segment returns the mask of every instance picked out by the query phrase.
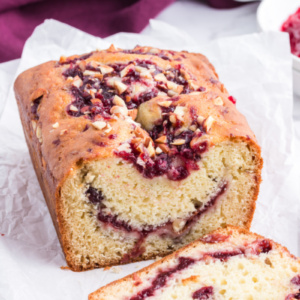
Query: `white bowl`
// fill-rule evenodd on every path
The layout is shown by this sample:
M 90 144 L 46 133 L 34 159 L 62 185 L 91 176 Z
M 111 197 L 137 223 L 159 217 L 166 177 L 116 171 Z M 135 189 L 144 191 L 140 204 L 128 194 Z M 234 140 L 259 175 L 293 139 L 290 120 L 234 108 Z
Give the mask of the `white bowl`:
M 260 5 L 257 12 L 257 20 L 261 30 L 264 31 L 280 31 L 281 26 L 287 19 L 291 14 L 295 13 L 300 6 L 300 0 L 264 0 Z M 294 92 L 300 96 L 300 58 L 292 54 L 293 58 L 293 72 Z

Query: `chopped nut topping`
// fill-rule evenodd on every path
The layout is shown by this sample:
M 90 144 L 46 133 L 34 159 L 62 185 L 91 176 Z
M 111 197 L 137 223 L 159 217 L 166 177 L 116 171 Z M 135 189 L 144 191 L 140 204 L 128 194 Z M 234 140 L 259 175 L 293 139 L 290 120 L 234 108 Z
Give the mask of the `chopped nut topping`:
M 213 102 L 214 102 L 215 105 L 219 106 L 223 105 L 223 101 L 221 97 L 220 96 L 216 98 L 215 98 Z
M 101 130 L 107 126 L 107 123 L 103 121 L 95 121 L 97 122 L 93 122 L 92 125 L 97 129 Z
M 167 79 L 163 73 L 160 73 L 156 75 L 155 74 L 154 78 L 156 81 L 160 81 L 165 82 L 167 81 Z
M 188 128 L 192 131 L 196 131 L 197 127 L 196 125 L 192 125 Z
M 126 106 L 122 107 L 124 106 L 113 106 L 110 111 L 113 114 L 120 114 L 124 116 L 127 116 L 128 114 L 128 110 Z
M 90 70 L 85 70 L 83 73 L 84 76 L 94 76 L 98 73 L 99 75 L 99 72 Z
M 62 64 L 66 62 L 67 61 L 67 57 L 65 56 L 61 56 L 59 60 L 59 63 Z
M 156 147 L 155 151 L 157 155 L 158 153 L 158 155 L 161 154 L 163 152 L 161 148 L 160 147 Z
M 186 111 L 186 107 L 182 106 L 176 106 L 175 111 L 174 109 L 174 114 L 177 114 L 175 115 L 179 118 L 178 119 L 182 120 L 184 115 L 185 115 L 187 110 Z
M 82 85 L 83 82 L 82 81 L 80 77 L 79 76 L 75 76 L 73 81 L 72 84 L 74 86 L 78 88 Z
M 203 126 L 205 128 L 206 132 L 209 132 L 212 126 L 212 125 L 214 122 L 215 121 L 213 117 L 211 116 L 209 116 L 209 117 L 205 119 Z
M 120 73 L 121 77 L 125 77 L 134 67 L 134 65 L 132 64 L 130 64 L 124 68 Z
M 76 106 L 72 105 L 70 105 L 70 110 L 74 112 L 77 112 L 78 110 Z
M 196 82 L 195 80 L 188 80 L 189 87 L 194 90 L 197 90 L 199 87 Z
M 42 143 L 42 131 L 40 126 L 38 124 L 36 130 L 36 135 L 40 143 Z
M 67 129 L 65 129 L 61 131 L 60 134 L 61 135 L 65 134 L 66 132 L 67 134 Z
M 195 146 L 201 142 L 201 138 L 199 137 L 195 137 L 191 140 L 190 144 L 190 147 L 193 149 Z
M 53 124 L 52 125 L 53 128 L 58 128 L 59 127 L 59 123 L 57 122 Z
M 198 116 L 197 118 L 197 122 L 199 125 L 203 125 L 202 124 L 205 119 L 203 116 Z
M 155 155 L 155 150 L 151 142 L 150 142 L 147 148 L 147 149 L 149 153 L 150 157 L 154 157 Z
M 149 50 L 149 53 L 156 54 L 160 53 L 160 50 L 156 48 L 153 48 Z
M 121 94 L 127 90 L 128 86 L 123 83 L 119 81 L 115 81 L 114 83 L 114 87 L 118 90 L 119 94 Z
M 136 109 L 131 109 L 133 110 L 128 110 L 128 116 L 132 118 L 132 120 L 135 120 L 137 116 L 138 110 Z
M 124 143 L 119 146 L 118 146 L 117 150 L 120 152 L 123 151 L 129 153 L 131 152 L 131 148 L 129 143 L 125 142 L 127 143 Z
M 172 224 L 173 230 L 176 232 L 180 232 L 184 227 L 186 223 L 186 221 L 182 219 L 176 219 Z
M 145 163 L 141 158 L 142 157 L 138 157 L 136 161 L 137 164 L 143 166 L 141 167 L 145 167 L 146 164 Z
M 167 136 L 162 136 L 158 138 L 154 141 L 157 143 L 165 143 L 163 144 L 167 143 Z
M 37 126 L 37 122 L 33 120 L 31 122 L 34 132 L 35 131 Z
M 99 67 L 101 72 L 103 75 L 113 72 L 114 70 L 112 67 L 104 65 L 100 65 Z
M 170 144 L 175 145 L 181 145 L 185 144 L 185 139 L 177 139 L 175 140 Z
M 162 101 L 157 103 L 159 104 L 157 105 L 164 107 L 169 107 L 172 103 L 172 101 Z
M 165 144 L 159 144 L 158 147 L 162 149 L 161 150 L 165 153 L 168 153 L 170 150 L 170 148 Z
M 168 90 L 167 95 L 168 93 L 168 96 L 172 97 L 178 95 L 178 93 L 172 90 Z
M 123 99 L 116 95 L 115 95 L 113 99 L 113 103 L 118 106 L 121 106 L 126 107 L 126 105 Z
M 177 122 L 177 118 L 175 114 L 171 114 L 169 117 L 170 122 L 174 124 Z
M 42 88 L 37 88 L 39 89 L 34 90 L 32 94 L 30 96 L 30 101 L 33 101 L 37 99 L 38 98 L 39 98 L 47 93 L 47 91 L 46 90 Z

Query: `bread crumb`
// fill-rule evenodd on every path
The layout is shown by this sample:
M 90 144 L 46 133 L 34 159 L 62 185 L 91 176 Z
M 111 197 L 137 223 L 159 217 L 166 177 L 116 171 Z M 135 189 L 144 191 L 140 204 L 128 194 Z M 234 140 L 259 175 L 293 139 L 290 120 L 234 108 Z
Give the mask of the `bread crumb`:
M 106 271 L 111 269 L 112 268 L 108 266 L 103 269 L 105 271 Z

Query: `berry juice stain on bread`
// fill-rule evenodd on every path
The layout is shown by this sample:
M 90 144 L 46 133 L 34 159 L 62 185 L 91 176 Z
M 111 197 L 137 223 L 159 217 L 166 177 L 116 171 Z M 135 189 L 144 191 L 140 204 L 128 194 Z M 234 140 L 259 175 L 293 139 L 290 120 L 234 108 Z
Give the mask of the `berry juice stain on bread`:
M 177 52 L 147 47 L 137 47 L 132 50 L 122 50 L 112 46 L 108 49 L 48 62 L 23 72 L 15 81 L 15 91 L 25 135 L 35 170 L 45 197 L 68 264 L 72 270 L 77 271 L 147 259 L 168 254 L 211 231 L 227 224 L 249 228 L 253 215 L 261 178 L 262 159 L 259 146 L 244 116 L 237 111 L 234 99 L 219 80 L 214 68 L 204 55 L 185 52 Z
M 271 240 L 237 227 L 229 227 L 225 229 L 220 229 L 185 247 L 147 267 L 120 280 L 113 282 L 89 295 L 89 300 L 142 300 L 147 299 L 156 300 L 179 299 L 224 300 L 285 300 L 300 299 L 300 260 L 289 253 L 287 249 Z

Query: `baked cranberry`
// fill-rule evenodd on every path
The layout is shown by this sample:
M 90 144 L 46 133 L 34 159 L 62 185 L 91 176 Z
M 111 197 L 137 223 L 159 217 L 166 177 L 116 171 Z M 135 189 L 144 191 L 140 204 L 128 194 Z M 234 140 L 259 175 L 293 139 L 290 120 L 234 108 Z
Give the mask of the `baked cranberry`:
M 193 299 L 204 300 L 208 299 L 212 299 L 213 293 L 213 287 L 211 286 L 206 286 L 208 287 L 203 287 L 200 289 L 194 292 L 192 296 Z

